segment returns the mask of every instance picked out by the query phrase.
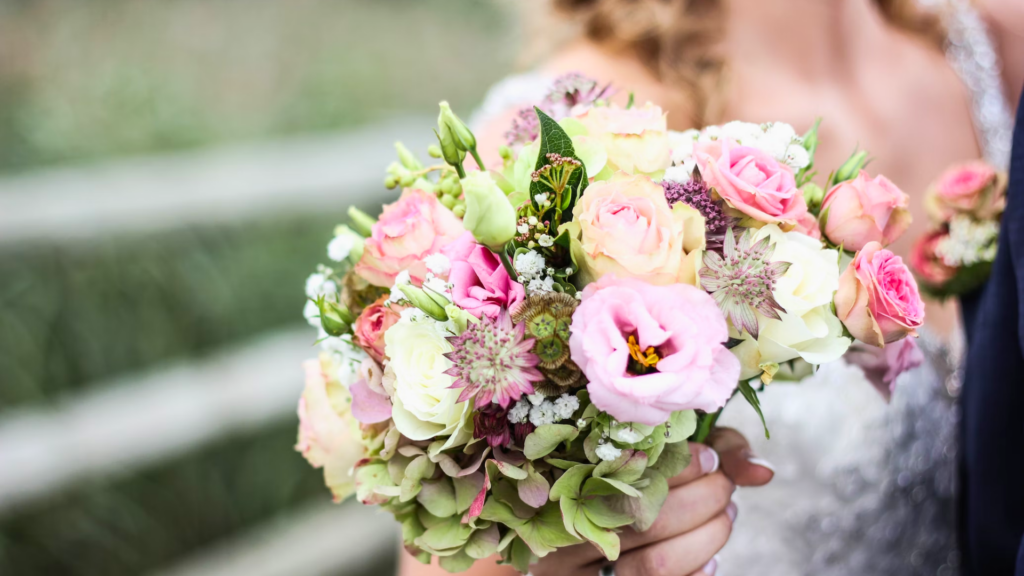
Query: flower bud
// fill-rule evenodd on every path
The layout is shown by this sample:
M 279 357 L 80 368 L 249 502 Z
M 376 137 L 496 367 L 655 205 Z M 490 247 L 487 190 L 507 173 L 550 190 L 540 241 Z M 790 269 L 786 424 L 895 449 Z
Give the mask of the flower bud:
M 850 180 L 857 176 L 865 165 L 867 160 L 867 151 L 861 151 L 853 154 L 834 174 L 833 184 L 835 184 Z
M 804 198 L 809 210 L 815 211 L 820 206 L 825 194 L 824 190 L 819 186 L 812 182 L 806 182 L 801 188 Z
M 418 308 L 429 316 L 439 321 L 444 321 L 448 320 L 448 316 L 445 310 L 445 306 L 449 303 L 438 297 L 434 297 L 428 292 L 411 284 L 403 284 L 398 287 L 413 306 Z
M 399 182 L 397 177 L 393 175 L 389 175 L 384 179 L 384 184 L 387 189 L 393 189 L 397 187 Z
M 450 166 L 461 166 L 461 155 L 454 138 L 449 127 L 446 123 L 439 122 L 438 128 L 435 132 L 439 142 L 442 157 Z
M 460 334 L 466 330 L 470 322 L 477 323 L 477 318 L 465 310 L 452 303 L 445 306 L 445 310 L 450 320 L 452 320 Z
M 472 132 L 468 127 L 451 109 L 447 101 L 440 102 L 440 112 L 438 120 L 439 126 L 443 123 L 448 125 L 455 139 L 456 146 L 463 151 L 469 151 L 475 149 L 477 144 L 475 137 Z
M 872 178 L 865 172 L 860 172 L 856 177 L 835 185 L 823 199 L 821 207 L 823 217 L 822 232 L 834 245 L 842 245 L 846 250 L 855 251 L 861 250 L 870 242 L 879 242 L 884 246 L 890 244 L 906 231 L 912 219 L 909 209 L 909 197 L 884 176 Z
M 504 193 L 487 172 L 477 171 L 470 174 L 461 182 L 465 198 L 465 215 L 463 221 L 464 227 L 471 232 L 477 241 L 495 251 L 502 249 L 506 243 L 516 235 L 516 212 Z
M 364 237 L 369 237 L 372 233 L 372 226 L 377 223 L 376 219 L 355 207 L 356 206 L 350 206 L 348 210 L 348 215 L 351 220 L 354 230 Z
M 438 159 L 442 158 L 442 153 L 441 148 L 437 145 L 429 145 L 427 150 L 429 155 L 434 158 L 438 158 Z
M 401 164 L 407 169 L 413 171 L 423 170 L 423 166 L 415 155 L 400 142 L 396 141 L 394 145 Z
M 320 296 L 315 302 L 319 308 L 320 314 L 321 325 L 326 333 L 331 336 L 340 336 L 350 332 L 350 325 L 355 319 L 349 310 L 344 305 L 327 300 L 324 296 Z

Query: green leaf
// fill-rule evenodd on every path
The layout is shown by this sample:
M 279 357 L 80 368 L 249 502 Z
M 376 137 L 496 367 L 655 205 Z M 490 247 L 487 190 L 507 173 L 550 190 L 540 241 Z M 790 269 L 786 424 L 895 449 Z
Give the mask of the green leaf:
M 555 482 L 550 491 L 550 499 L 557 502 L 561 497 L 578 498 L 581 493 L 580 488 L 583 482 L 591 473 L 595 469 L 595 465 L 586 465 L 580 464 L 568 470 Z
M 617 528 L 634 523 L 634 519 L 631 515 L 615 509 L 609 504 L 608 499 L 602 498 L 586 498 L 580 501 L 580 506 L 586 517 L 599 527 L 606 528 Z
M 575 537 L 567 531 L 563 523 L 562 514 L 559 504 L 549 503 L 533 518 L 515 529 L 517 533 L 537 556 L 543 557 L 559 548 L 579 543 L 580 539 Z
M 644 474 L 643 479 L 649 481 L 647 485 L 639 489 L 640 497 L 617 496 L 608 501 L 614 509 L 630 516 L 634 519 L 633 527 L 639 531 L 645 531 L 652 525 L 657 518 L 666 499 L 669 490 L 667 480 L 657 471 L 648 469 Z
M 462 513 L 469 509 L 473 501 L 483 488 L 484 484 L 484 475 L 479 472 L 462 477 L 458 477 L 452 478 L 455 494 L 455 499 L 457 512 Z
M 512 543 L 511 556 L 511 560 L 512 566 L 522 574 L 528 574 L 530 565 L 534 560 L 534 555 L 524 541 L 520 538 L 516 538 Z
M 542 458 L 552 452 L 562 441 L 571 441 L 577 437 L 578 431 L 574 426 L 562 424 L 549 424 L 540 426 L 532 433 L 527 436 L 524 443 L 524 455 L 530 460 L 536 460 Z
M 672 443 L 684 441 L 690 437 L 696 429 L 697 425 L 697 416 L 694 410 L 672 412 L 667 425 L 668 436 L 665 443 Z
M 451 481 L 445 476 L 435 480 L 422 481 L 422 488 L 416 497 L 417 501 L 427 509 L 431 514 L 441 517 L 454 516 L 457 512 L 457 508 L 454 488 Z
M 355 471 L 356 496 L 359 501 L 365 504 L 382 504 L 390 499 L 375 492 L 375 488 L 382 487 L 394 486 L 388 473 L 387 466 L 382 462 L 376 462 L 359 466 Z
M 687 442 L 678 442 L 670 444 L 665 444 L 662 452 L 656 464 L 650 467 L 652 469 L 658 471 L 666 478 L 670 478 L 675 476 L 684 470 L 689 464 L 692 456 Z
M 753 407 L 761 419 L 764 429 L 766 438 L 770 438 L 770 434 L 762 411 L 756 391 L 751 386 L 748 381 L 741 381 L 739 384 L 739 390 L 748 403 Z
M 483 559 L 492 556 L 498 552 L 500 541 L 500 533 L 497 524 L 491 524 L 488 528 L 475 531 L 471 536 L 464 549 L 465 553 L 475 559 Z
M 450 556 L 443 556 L 439 558 L 439 566 L 449 573 L 459 573 L 468 570 L 475 563 L 475 558 L 471 557 L 465 550 L 461 550 Z
M 620 542 L 618 536 L 615 532 L 600 527 L 590 520 L 585 513 L 576 515 L 574 526 L 579 534 L 585 539 L 591 542 L 599 548 L 607 560 L 612 561 L 617 560 L 620 552 Z
M 536 508 L 523 502 L 519 495 L 517 487 L 515 482 L 504 478 L 501 478 L 491 484 L 491 494 L 498 499 L 511 507 L 514 514 L 520 518 L 525 519 L 532 517 L 537 513 Z
M 585 440 L 583 445 L 586 457 L 592 463 L 597 463 L 601 461 L 600 459 L 596 454 L 596 449 L 602 437 L 602 432 L 596 425 L 592 425 L 592 430 Z
M 570 137 L 558 123 L 538 108 L 534 107 L 538 118 L 541 138 L 539 154 L 534 169 L 538 170 L 547 164 L 547 154 L 554 153 L 580 161 L 582 165 L 572 173 L 568 183 L 566 196 L 573 196 L 572 201 L 563 209 L 563 213 L 571 211 L 573 202 L 577 196 L 574 191 L 581 193 L 586 188 L 588 181 L 586 174 L 586 168 L 576 154 Z M 530 182 L 530 189 L 531 199 L 540 193 L 550 192 L 548 186 L 541 182 Z
M 606 477 L 624 482 L 631 482 L 639 478 L 647 467 L 648 458 L 645 452 L 637 450 L 623 450 L 621 455 L 616 459 L 612 461 L 603 461 L 598 464 L 593 474 L 596 477 Z
M 577 515 L 582 513 L 580 509 L 580 501 L 573 498 L 566 497 L 559 500 L 559 506 L 562 513 L 563 524 L 568 533 L 578 538 L 580 537 L 574 526 L 575 518 Z
M 559 469 L 566 470 L 575 466 L 578 465 L 578 462 L 573 461 L 554 458 L 545 458 L 544 461 L 554 467 Z
M 436 465 L 431 461 L 427 455 L 416 456 L 406 468 L 403 479 L 401 483 L 401 492 L 400 501 L 406 502 L 416 497 L 422 487 L 421 482 L 423 478 L 429 477 L 433 474 Z
M 434 526 L 427 529 L 416 541 L 416 546 L 433 551 L 443 551 L 463 546 L 470 538 L 472 531 L 470 526 L 462 524 L 459 517 L 451 517 Z
M 540 508 L 546 504 L 548 500 L 550 486 L 547 480 L 541 475 L 527 462 L 527 478 L 518 482 L 518 494 L 521 500 L 525 503 L 536 508 Z
M 480 518 L 484 520 L 501 523 L 507 526 L 514 528 L 521 525 L 526 521 L 514 514 L 511 507 L 495 498 L 493 497 L 487 499 L 483 508 Z
M 492 459 L 486 462 L 486 466 L 489 476 L 493 481 L 497 479 L 497 473 L 499 472 L 503 475 L 516 480 L 521 480 L 527 477 L 527 471 L 508 463 Z
M 638 497 L 642 494 L 639 491 L 628 484 L 609 478 L 595 478 L 588 479 L 584 486 L 582 493 L 583 497 L 594 496 L 612 496 L 622 494 L 627 496 Z

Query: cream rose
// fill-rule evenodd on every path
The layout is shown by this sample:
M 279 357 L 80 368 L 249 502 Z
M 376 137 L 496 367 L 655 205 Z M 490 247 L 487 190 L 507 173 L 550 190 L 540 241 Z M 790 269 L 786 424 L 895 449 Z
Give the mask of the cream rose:
M 611 170 L 620 170 L 630 174 L 640 173 L 654 175 L 670 167 L 671 151 L 665 113 L 658 106 L 648 103 L 643 106 L 626 109 L 615 106 L 597 106 L 588 108 L 574 116 L 587 130 L 587 136 L 601 143 L 607 153 L 607 161 Z
M 843 336 L 842 324 L 831 310 L 831 302 L 839 284 L 838 251 L 824 248 L 820 241 L 798 232 L 784 232 L 775 224 L 763 226 L 754 236 L 753 242 L 768 237 L 775 248 L 771 261 L 790 262 L 789 270 L 777 281 L 773 296 L 784 309 L 778 321 L 758 314 L 760 332 L 757 341 L 744 332 L 746 340 L 732 350 L 743 364 L 741 378 L 753 377 L 764 371 L 772 372 L 780 363 L 799 358 L 813 364 L 820 364 L 838 359 L 849 347 L 851 340 Z
M 583 284 L 608 274 L 641 279 L 656 285 L 680 283 L 696 285 L 696 275 L 705 243 L 704 219 L 698 211 L 682 202 L 669 207 L 663 188 L 645 176 L 629 175 L 620 172 L 607 181 L 592 183 L 573 208 L 573 221 L 564 225 L 569 231 Z
M 438 436 L 449 436 L 443 450 L 463 444 L 471 438 L 471 402 L 456 402 L 461 390 L 452 388 L 454 378 L 444 373 L 453 365 L 444 355 L 454 349 L 445 337 L 452 335 L 449 324 L 437 322 L 422 315 L 417 315 L 415 310 L 408 310 L 402 313 L 402 318 L 385 333 L 385 354 L 390 359 L 385 369 L 383 385 L 391 396 L 393 407 L 392 417 L 397 428 L 403 435 L 413 440 L 428 440 Z

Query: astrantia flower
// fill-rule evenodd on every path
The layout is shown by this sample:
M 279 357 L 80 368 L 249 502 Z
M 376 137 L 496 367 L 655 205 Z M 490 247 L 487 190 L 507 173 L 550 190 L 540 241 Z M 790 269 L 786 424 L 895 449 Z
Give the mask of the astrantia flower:
M 596 80 L 575 72 L 565 74 L 556 79 L 551 90 L 545 98 L 543 107 L 553 113 L 556 119 L 566 114 L 574 107 L 578 105 L 588 106 L 601 99 L 607 98 L 611 93 L 610 85 L 600 86 Z
M 513 119 L 511 129 L 505 133 L 506 140 L 509 146 L 513 146 L 519 144 L 525 144 L 531 142 L 537 138 L 539 134 L 539 121 L 535 111 L 532 107 L 525 107 L 520 109 L 515 118 Z
M 756 338 L 758 334 L 758 323 L 756 311 L 771 319 L 780 319 L 778 312 L 784 310 L 776 301 L 772 293 L 776 282 L 789 268 L 789 262 L 770 262 L 774 247 L 767 237 L 751 245 L 751 232 L 748 228 L 737 240 L 734 232 L 726 232 L 722 256 L 709 250 L 704 255 L 704 267 L 699 271 L 701 284 L 712 296 L 723 312 L 737 329 L 744 330 Z
M 470 324 L 463 334 L 447 338 L 455 350 L 444 354 L 454 365 L 444 373 L 456 378 L 451 388 L 464 388 L 458 399 L 464 401 L 476 395 L 475 407 L 479 408 L 492 401 L 506 409 L 510 402 L 533 392 L 533 382 L 541 381 L 543 377 L 536 367 L 540 359 L 532 352 L 534 339 L 524 339 L 525 327 L 522 323 L 515 327 L 506 311 L 495 318 L 483 317 L 479 322 Z

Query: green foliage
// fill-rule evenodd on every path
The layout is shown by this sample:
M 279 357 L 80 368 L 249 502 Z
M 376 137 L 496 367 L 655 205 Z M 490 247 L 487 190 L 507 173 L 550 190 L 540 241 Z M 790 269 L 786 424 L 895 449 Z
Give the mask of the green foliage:
M 739 391 L 746 400 L 755 410 L 761 419 L 764 429 L 766 438 L 770 438 L 770 434 L 761 408 L 757 393 L 748 381 L 741 381 L 739 385 Z
M 538 170 L 548 164 L 547 154 L 557 154 L 564 157 L 578 160 L 570 137 L 556 121 L 535 106 L 535 111 L 538 117 L 541 137 L 540 150 L 535 168 Z M 562 196 L 562 201 L 556 205 L 556 210 L 564 214 L 570 214 L 575 201 L 583 192 L 586 188 L 588 183 L 585 166 L 581 165 L 571 174 L 565 191 Z M 539 181 L 533 181 L 530 186 L 530 192 L 531 198 L 535 198 L 537 194 L 554 192 L 548 185 Z

